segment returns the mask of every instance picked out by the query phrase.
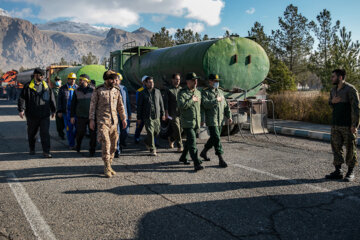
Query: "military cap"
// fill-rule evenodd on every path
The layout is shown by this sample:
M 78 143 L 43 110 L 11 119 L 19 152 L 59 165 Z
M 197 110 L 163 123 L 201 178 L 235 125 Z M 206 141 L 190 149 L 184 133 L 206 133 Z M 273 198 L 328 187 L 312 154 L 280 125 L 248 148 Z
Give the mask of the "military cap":
M 208 80 L 215 81 L 220 81 L 221 80 L 217 74 L 210 74 L 208 78 L 210 79 Z
M 192 72 L 188 72 L 190 73 L 187 73 L 185 79 L 188 80 L 192 80 L 199 79 L 201 78 L 197 76 L 196 73 Z

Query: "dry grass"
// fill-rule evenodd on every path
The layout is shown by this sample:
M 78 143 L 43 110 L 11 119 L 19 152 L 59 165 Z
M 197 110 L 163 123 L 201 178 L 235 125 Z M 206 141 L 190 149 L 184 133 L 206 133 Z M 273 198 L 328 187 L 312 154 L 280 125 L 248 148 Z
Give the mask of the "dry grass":
M 328 103 L 329 93 L 325 93 L 316 91 L 309 91 L 307 92 L 284 92 L 282 93 L 269 95 L 269 99 L 273 99 L 275 106 L 275 117 L 279 119 L 303 121 L 307 122 L 325 124 L 331 124 L 331 109 Z

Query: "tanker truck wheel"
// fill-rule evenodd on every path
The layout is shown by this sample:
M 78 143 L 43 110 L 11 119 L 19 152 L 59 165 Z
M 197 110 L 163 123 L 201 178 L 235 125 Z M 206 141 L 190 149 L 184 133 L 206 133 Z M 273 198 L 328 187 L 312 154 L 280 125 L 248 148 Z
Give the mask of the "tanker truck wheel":
M 232 124 L 232 126 L 231 124 L 229 128 L 230 132 L 230 136 L 231 135 L 238 133 L 236 132 L 240 132 L 239 131 L 237 124 Z M 227 125 L 224 125 L 222 128 L 221 136 L 227 136 L 229 135 L 228 133 L 228 129 Z

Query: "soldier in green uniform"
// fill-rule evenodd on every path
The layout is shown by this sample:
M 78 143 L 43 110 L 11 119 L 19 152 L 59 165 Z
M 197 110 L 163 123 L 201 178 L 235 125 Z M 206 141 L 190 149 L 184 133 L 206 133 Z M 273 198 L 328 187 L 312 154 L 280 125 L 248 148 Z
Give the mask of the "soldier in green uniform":
M 198 78 L 195 73 L 188 73 L 186 76 L 186 81 L 187 87 L 183 89 L 179 92 L 177 101 L 178 107 L 180 114 L 180 119 L 182 127 L 186 133 L 187 139 L 181 156 L 179 160 L 185 164 L 189 164 L 187 157 L 187 153 L 189 152 L 191 157 L 194 162 L 194 167 L 196 172 L 205 168 L 201 165 L 202 161 L 198 157 L 198 150 L 196 144 L 196 130 L 200 128 L 201 118 L 201 108 L 200 110 L 201 102 L 201 94 L 199 90 L 197 90 L 197 82 Z
M 220 80 L 218 74 L 209 74 L 209 87 L 202 90 L 202 100 L 201 104 L 203 116 L 205 121 L 210 133 L 210 137 L 204 147 L 200 155 L 205 161 L 211 161 L 207 156 L 207 151 L 214 146 L 215 152 L 219 159 L 219 167 L 228 167 L 222 156 L 224 152 L 222 146 L 220 139 L 220 135 L 224 121 L 224 116 L 229 120 L 229 124 L 232 124 L 231 112 L 227 102 L 225 99 L 223 92 L 219 87 L 219 82 Z
M 179 73 L 175 73 L 172 77 L 172 87 L 171 87 L 165 91 L 164 98 L 165 115 L 166 119 L 169 119 L 169 125 L 170 135 L 168 139 L 169 141 L 169 146 L 170 148 L 174 148 L 174 140 L 177 145 L 178 149 L 178 152 L 182 152 L 183 150 L 182 140 L 181 135 L 181 128 L 178 108 L 177 105 L 177 96 L 179 92 L 182 88 L 180 85 L 181 78 Z
M 65 140 L 64 134 L 64 130 L 65 126 L 63 117 L 59 117 L 56 113 L 56 126 L 58 134 L 59 137 L 63 140 Z M 56 103 L 57 103 L 58 96 L 59 90 L 61 86 L 61 78 L 57 76 L 55 78 L 55 86 L 52 88 L 54 95 Z
M 332 117 L 331 140 L 331 145 L 334 157 L 333 163 L 335 167 L 335 171 L 326 176 L 327 179 L 341 179 L 344 177 L 340 166 L 344 163 L 343 144 L 346 148 L 346 165 L 348 166 L 348 170 L 344 180 L 349 182 L 354 180 L 355 177 L 354 172 L 354 167 L 358 164 L 356 152 L 357 129 L 359 125 L 359 98 L 358 93 L 355 87 L 345 81 L 346 74 L 345 70 L 337 69 L 332 72 L 332 82 L 335 86 L 330 93 L 329 103 L 333 110 Z

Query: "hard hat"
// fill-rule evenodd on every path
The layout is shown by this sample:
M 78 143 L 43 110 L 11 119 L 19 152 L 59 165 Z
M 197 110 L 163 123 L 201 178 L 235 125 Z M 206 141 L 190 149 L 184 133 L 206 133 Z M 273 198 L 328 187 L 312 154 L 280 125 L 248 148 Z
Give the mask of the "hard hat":
M 119 78 L 120 81 L 123 80 L 123 76 L 119 73 L 116 74 L 120 77 Z
M 76 74 L 71 72 L 71 73 L 68 74 L 67 78 L 70 79 L 76 79 Z
M 79 78 L 79 80 L 87 81 L 89 84 L 90 80 L 90 77 L 86 74 L 81 74 Z
M 146 75 L 144 75 L 141 80 L 143 82 L 149 77 Z

